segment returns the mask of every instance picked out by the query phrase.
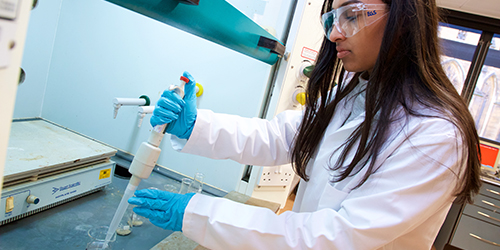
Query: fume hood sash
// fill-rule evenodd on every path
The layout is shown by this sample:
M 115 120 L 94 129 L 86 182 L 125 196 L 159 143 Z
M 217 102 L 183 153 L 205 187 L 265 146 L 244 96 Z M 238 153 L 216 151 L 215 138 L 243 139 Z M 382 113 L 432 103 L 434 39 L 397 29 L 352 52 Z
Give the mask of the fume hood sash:
M 275 63 L 283 55 L 285 48 L 283 44 L 276 38 L 233 6 L 224 0 L 203 0 L 195 1 L 188 4 L 178 0 L 105 0 L 177 28 L 208 40 L 256 59 L 271 65 Z

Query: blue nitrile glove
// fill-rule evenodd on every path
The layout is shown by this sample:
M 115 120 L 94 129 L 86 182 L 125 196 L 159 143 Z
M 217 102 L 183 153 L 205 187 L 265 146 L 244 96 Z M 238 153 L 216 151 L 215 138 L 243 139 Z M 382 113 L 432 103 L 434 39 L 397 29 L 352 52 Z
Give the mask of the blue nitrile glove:
M 129 198 L 128 203 L 139 206 L 132 209 L 137 214 L 145 217 L 149 219 L 151 223 L 164 229 L 176 231 L 182 231 L 183 218 L 185 210 L 194 193 L 185 194 L 183 195 L 160 190 L 150 189 L 143 189 L 135 192 L 135 197 Z
M 158 101 L 152 116 L 150 122 L 153 127 L 167 123 L 166 132 L 174 135 L 182 139 L 189 139 L 193 129 L 197 114 L 196 103 L 196 90 L 195 92 L 196 83 L 193 77 L 188 72 L 184 72 L 183 76 L 189 79 L 189 82 L 185 84 L 184 89 L 185 94 L 182 100 L 178 94 L 171 90 L 165 90 L 162 95 L 162 96 Z

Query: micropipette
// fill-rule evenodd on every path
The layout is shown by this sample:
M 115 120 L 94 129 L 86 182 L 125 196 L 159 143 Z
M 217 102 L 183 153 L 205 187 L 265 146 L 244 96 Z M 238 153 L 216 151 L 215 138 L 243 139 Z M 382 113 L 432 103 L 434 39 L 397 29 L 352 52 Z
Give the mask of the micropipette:
M 161 151 L 159 147 L 163 137 L 167 124 L 163 124 L 154 127 L 147 142 L 143 142 L 140 146 L 130 166 L 129 171 L 132 175 L 130 180 L 126 188 L 123 196 L 113 217 L 106 236 L 104 245 L 107 246 L 118 226 L 128 206 L 128 199 L 132 197 L 139 184 L 142 179 L 147 179 L 155 166 Z M 181 85 L 177 86 L 173 85 L 169 87 L 169 90 L 173 90 L 183 98 L 184 96 L 184 84 L 188 83 L 189 79 L 181 75 Z

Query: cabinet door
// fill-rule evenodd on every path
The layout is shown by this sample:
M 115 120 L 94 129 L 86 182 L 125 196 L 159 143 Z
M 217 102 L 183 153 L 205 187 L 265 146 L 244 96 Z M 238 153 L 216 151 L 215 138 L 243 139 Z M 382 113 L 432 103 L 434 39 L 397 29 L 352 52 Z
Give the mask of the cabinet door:
M 452 241 L 450 245 L 466 250 L 500 250 L 500 227 L 478 220 L 464 214 L 461 218 L 458 226 Z
M 476 196 L 474 202 L 474 206 L 482 207 L 482 208 L 494 211 L 500 211 L 500 201 L 496 199 L 490 198 L 490 197 L 480 194 Z
M 500 200 L 500 187 L 498 186 L 492 185 L 488 183 L 483 182 L 483 184 L 481 187 L 480 194 L 490 197 L 495 199 Z
M 486 209 L 476 206 L 468 204 L 469 205 L 466 205 L 464 210 L 463 213 L 470 216 L 483 221 L 500 226 L 500 211 L 494 211 Z

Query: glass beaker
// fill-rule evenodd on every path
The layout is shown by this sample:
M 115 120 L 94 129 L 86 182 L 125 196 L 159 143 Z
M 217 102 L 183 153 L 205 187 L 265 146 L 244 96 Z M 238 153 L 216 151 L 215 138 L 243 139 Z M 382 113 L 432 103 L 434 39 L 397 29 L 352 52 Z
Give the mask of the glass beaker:
M 181 186 L 179 190 L 179 194 L 185 194 L 189 192 L 190 190 L 191 184 L 192 186 L 193 180 L 190 178 L 186 178 L 188 177 L 182 179 L 182 181 Z
M 117 235 L 121 236 L 125 236 L 130 234 L 132 231 L 133 223 L 132 225 L 131 218 L 132 214 L 134 214 L 133 209 L 132 211 L 133 207 L 134 206 L 128 205 L 124 215 L 119 224 L 116 230 Z
M 127 217 L 129 218 L 128 223 L 129 225 L 135 227 L 141 226 L 143 223 L 143 222 L 139 216 L 132 210 L 130 214 L 131 215 Z M 132 206 L 135 207 L 137 206 Z
M 89 236 L 91 240 L 87 245 L 86 250 L 93 250 L 108 249 L 112 249 L 110 244 L 116 240 L 116 234 L 114 231 L 113 235 L 109 241 L 110 242 L 106 242 L 106 235 L 108 231 L 109 227 L 107 226 L 98 226 L 100 227 L 95 227 L 88 230 L 88 236 Z
M 173 185 L 169 184 L 165 184 L 164 187 L 165 191 L 167 191 L 173 193 L 178 193 L 177 187 Z
M 192 183 L 188 192 L 201 193 L 203 188 L 203 182 L 204 176 L 202 173 L 198 172 L 197 172 L 194 177 L 194 179 Z

